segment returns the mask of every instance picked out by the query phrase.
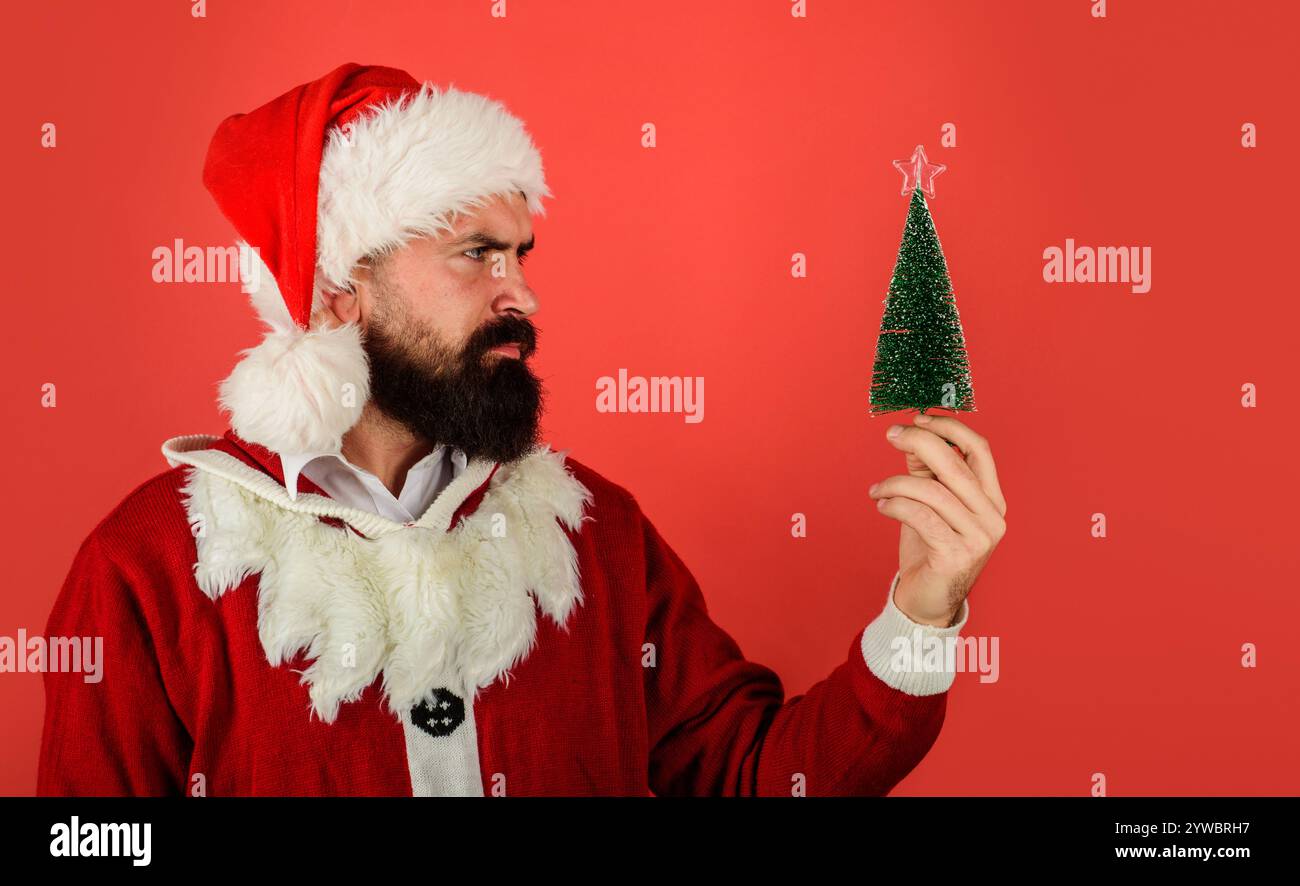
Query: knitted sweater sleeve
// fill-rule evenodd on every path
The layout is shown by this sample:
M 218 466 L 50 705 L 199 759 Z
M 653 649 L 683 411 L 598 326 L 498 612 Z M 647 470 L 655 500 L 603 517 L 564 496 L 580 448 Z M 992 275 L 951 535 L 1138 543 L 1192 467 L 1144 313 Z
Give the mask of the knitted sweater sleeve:
M 733 638 L 710 619 L 702 593 L 691 573 L 648 520 L 643 517 L 647 571 L 647 640 L 655 651 L 654 666 L 644 668 L 651 753 L 650 787 L 658 795 L 790 796 L 795 795 L 885 795 L 927 754 L 940 732 L 953 674 L 898 672 L 881 653 L 893 636 L 920 630 L 923 637 L 953 636 L 965 624 L 968 608 L 964 603 L 959 624 L 943 629 L 914 624 L 893 605 L 892 584 L 886 607 L 872 624 L 854 636 L 844 661 L 802 695 L 785 700 L 782 682 L 774 671 L 746 659 Z
M 93 674 L 45 670 L 46 707 L 38 767 L 37 794 L 45 796 L 133 796 L 182 795 L 185 789 L 191 740 L 168 700 L 150 632 L 136 594 L 94 533 L 80 548 L 47 622 L 47 638 L 103 638 L 98 679 Z

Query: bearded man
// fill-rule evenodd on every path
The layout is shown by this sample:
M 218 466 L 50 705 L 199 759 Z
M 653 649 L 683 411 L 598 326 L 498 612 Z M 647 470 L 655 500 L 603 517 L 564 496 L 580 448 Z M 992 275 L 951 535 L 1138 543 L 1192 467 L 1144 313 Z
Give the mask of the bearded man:
M 891 665 L 896 639 L 954 637 L 969 617 L 965 595 L 1004 529 L 1005 509 L 986 442 L 952 418 L 904 429 L 895 442 L 915 469 L 887 479 L 872 493 L 903 526 L 902 560 L 878 617 L 846 642 L 846 660 L 805 694 L 786 701 L 776 673 L 749 660 L 709 615 L 697 583 L 627 490 L 537 439 L 544 389 L 531 370 L 538 300 L 522 272 L 547 189 L 539 153 L 520 121 L 485 96 L 419 83 L 402 70 L 347 64 L 219 127 L 208 152 L 203 181 L 257 262 L 250 297 L 269 330 L 221 386 L 231 428 L 222 436 L 178 436 L 162 446 L 171 467 L 130 494 L 83 543 L 46 628 L 50 636 L 103 636 L 106 676 L 92 685 L 75 674 L 49 673 L 37 792 L 80 795 L 814 795 L 886 793 L 916 765 L 938 737 L 954 672 Z

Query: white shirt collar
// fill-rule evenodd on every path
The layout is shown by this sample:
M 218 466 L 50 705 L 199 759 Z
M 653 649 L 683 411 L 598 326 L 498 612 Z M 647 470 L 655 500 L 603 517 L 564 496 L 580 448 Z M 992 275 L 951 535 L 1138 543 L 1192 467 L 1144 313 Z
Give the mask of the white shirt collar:
M 399 496 L 394 496 L 375 475 L 351 463 L 338 452 L 317 452 L 280 455 L 286 490 L 291 499 L 296 499 L 299 476 L 306 475 L 332 497 L 341 502 L 402 522 L 418 519 L 446 485 L 467 469 L 468 457 L 460 450 L 452 447 L 450 458 L 451 467 L 450 476 L 444 476 L 443 466 L 447 461 L 447 446 L 438 447 L 410 468 Z
M 284 485 L 291 500 L 295 500 L 298 493 L 298 479 L 304 467 L 314 459 L 334 455 L 335 453 L 318 452 L 314 453 L 292 454 L 280 454 L 281 465 L 284 477 Z

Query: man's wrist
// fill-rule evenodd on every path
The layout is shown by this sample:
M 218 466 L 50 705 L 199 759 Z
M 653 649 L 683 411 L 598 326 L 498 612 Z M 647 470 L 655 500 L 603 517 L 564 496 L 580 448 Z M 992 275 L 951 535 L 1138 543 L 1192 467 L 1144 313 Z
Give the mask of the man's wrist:
M 890 586 L 885 607 L 877 617 L 870 622 L 862 634 L 861 651 L 869 670 L 889 686 L 911 695 L 923 696 L 945 692 L 950 688 L 955 677 L 955 671 L 947 666 L 938 671 L 918 669 L 899 662 L 899 649 L 913 649 L 918 640 L 924 643 L 938 640 L 946 645 L 948 638 L 958 637 L 970 615 L 968 600 L 962 601 L 956 622 L 946 626 L 915 622 L 898 607 L 895 595 L 901 576 L 897 571 Z
M 946 628 L 951 627 L 957 623 L 961 610 L 960 603 L 956 609 L 950 610 L 947 615 L 936 618 L 927 618 L 913 614 L 907 600 L 900 599 L 896 591 L 894 597 L 895 604 L 908 619 L 916 623 L 939 628 Z

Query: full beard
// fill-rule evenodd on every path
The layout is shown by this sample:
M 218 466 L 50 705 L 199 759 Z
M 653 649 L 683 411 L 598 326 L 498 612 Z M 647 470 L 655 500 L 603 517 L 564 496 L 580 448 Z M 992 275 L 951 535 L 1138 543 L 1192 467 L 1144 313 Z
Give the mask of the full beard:
M 369 359 L 372 402 L 388 417 L 434 445 L 446 445 L 462 450 L 469 459 L 482 458 L 505 463 L 522 457 L 538 444 L 538 427 L 544 400 L 544 387 L 525 361 L 536 349 L 536 331 L 528 319 L 511 314 L 477 330 L 459 351 L 446 345 L 433 331 L 420 330 L 408 317 L 393 318 L 378 310 L 372 317 L 364 337 L 364 347 Z M 520 359 L 487 353 L 495 346 L 520 342 Z

